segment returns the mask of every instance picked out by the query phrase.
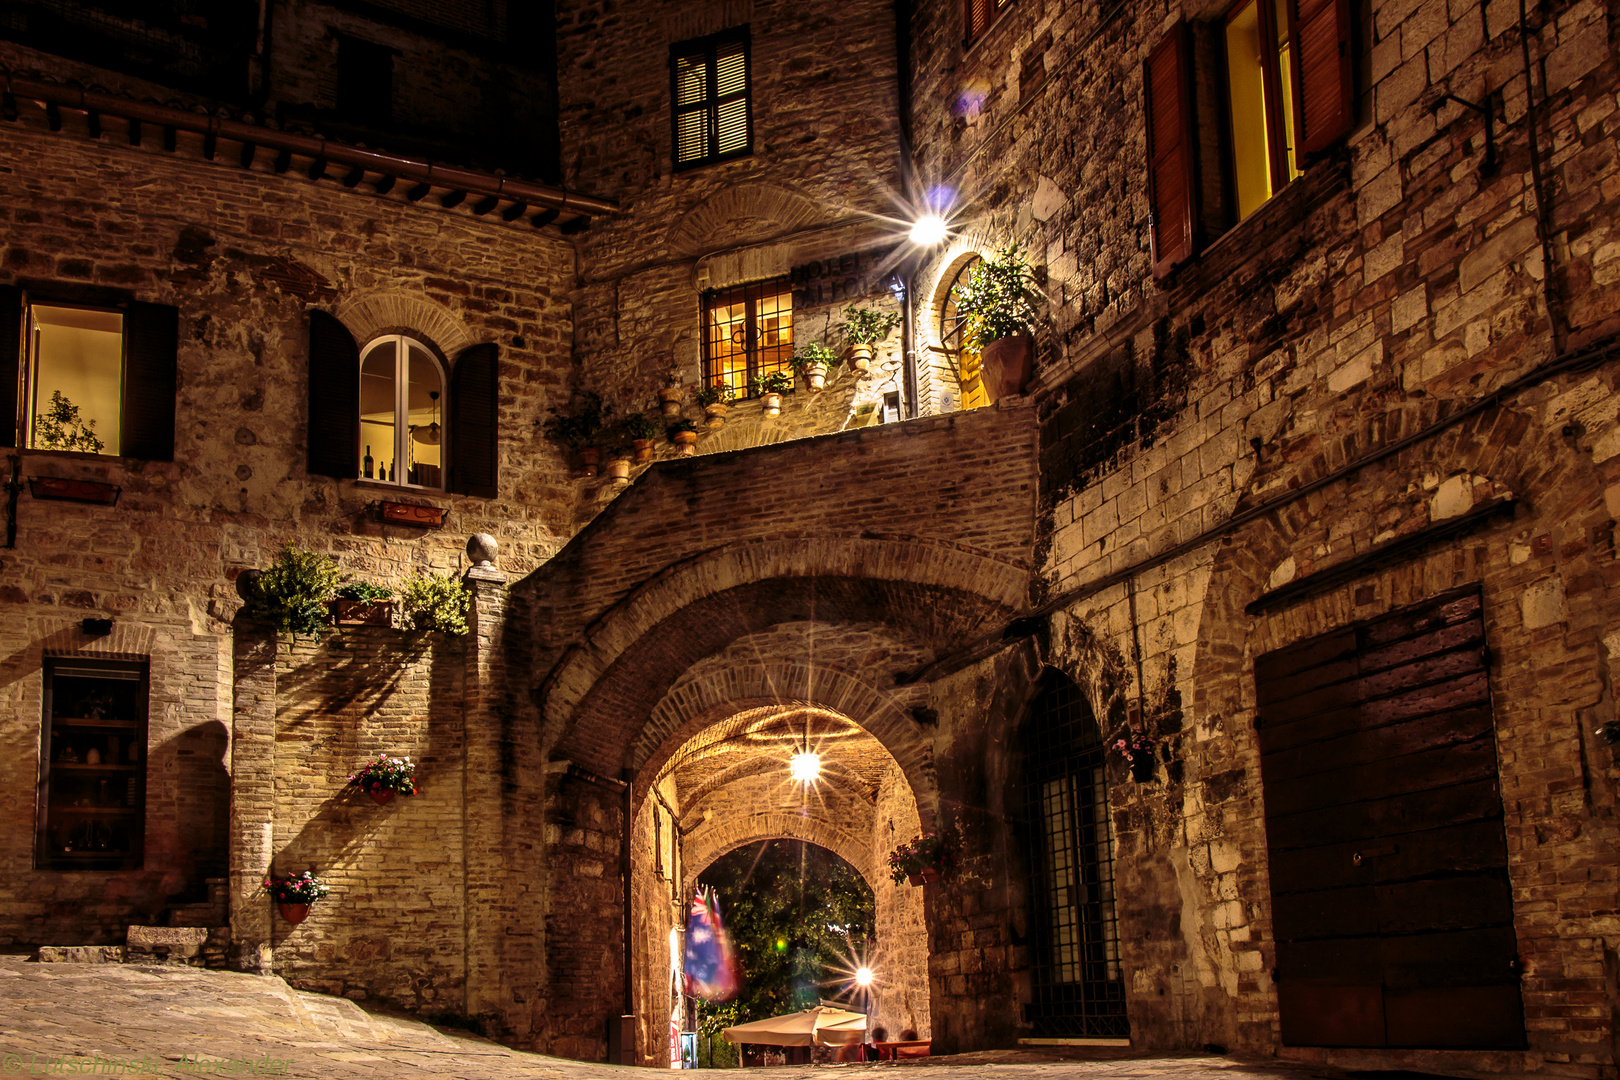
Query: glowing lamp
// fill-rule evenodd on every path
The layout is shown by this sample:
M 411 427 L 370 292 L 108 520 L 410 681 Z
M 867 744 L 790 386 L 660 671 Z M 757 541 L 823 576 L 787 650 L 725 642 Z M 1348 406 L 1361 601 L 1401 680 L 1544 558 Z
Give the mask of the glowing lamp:
M 944 220 L 937 214 L 930 213 L 922 216 L 913 224 L 909 233 L 909 238 L 912 243 L 920 247 L 933 247 L 944 241 L 948 234 L 948 228 Z
M 868 987 L 873 983 L 874 979 L 873 973 L 869 967 L 862 966 L 855 972 L 855 982 L 862 987 Z
M 793 781 L 801 783 L 810 783 L 818 778 L 821 770 L 820 755 L 806 751 L 801 751 L 793 756 L 790 763 L 790 771 Z

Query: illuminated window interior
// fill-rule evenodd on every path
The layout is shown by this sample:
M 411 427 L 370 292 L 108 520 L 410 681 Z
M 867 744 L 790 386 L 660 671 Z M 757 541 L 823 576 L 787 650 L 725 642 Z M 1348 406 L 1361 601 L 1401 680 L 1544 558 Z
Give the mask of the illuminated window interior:
M 28 401 L 30 447 L 118 455 L 119 450 L 123 361 L 123 317 L 119 312 L 37 305 L 29 307 L 30 365 Z
M 370 343 L 362 357 L 360 397 L 361 478 L 436 489 L 443 489 L 445 395 L 443 373 L 434 355 L 421 343 L 402 335 L 391 335 Z
M 955 370 L 959 379 L 962 409 L 967 410 L 990 405 L 990 397 L 981 377 L 980 352 L 965 345 L 964 334 L 966 319 L 957 311 L 957 298 L 959 290 L 982 259 L 976 256 L 961 267 L 950 283 L 942 309 L 939 334 L 948 361 Z
M 1233 158 L 1239 220 L 1247 217 L 1285 185 L 1300 175 L 1294 156 L 1294 120 L 1289 93 L 1292 77 L 1285 0 L 1248 0 L 1234 8 L 1226 24 L 1226 47 Z
M 705 304 L 707 385 L 729 385 L 738 400 L 749 395 L 749 380 L 789 369 L 793 350 L 793 324 L 792 293 L 785 279 L 745 286 L 711 294 Z

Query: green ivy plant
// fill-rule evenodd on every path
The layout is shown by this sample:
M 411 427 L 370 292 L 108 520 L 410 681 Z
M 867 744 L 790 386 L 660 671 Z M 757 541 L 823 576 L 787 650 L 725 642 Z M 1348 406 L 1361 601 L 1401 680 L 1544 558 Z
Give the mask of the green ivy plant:
M 874 344 L 884 340 L 901 323 L 901 316 L 895 312 L 851 305 L 845 308 L 842 328 L 847 339 L 852 344 Z
M 471 593 L 456 575 L 427 573 L 413 576 L 405 582 L 401 592 L 404 623 L 411 629 L 440 632 L 459 636 L 469 633 L 467 618 L 470 612 Z
M 329 624 L 328 603 L 337 597 L 339 588 L 346 579 L 334 557 L 288 545 L 281 549 L 273 565 L 260 575 L 253 587 L 248 607 L 251 614 L 272 623 L 278 632 L 295 636 L 309 635 L 318 639 Z
M 827 368 L 833 367 L 838 357 L 830 347 L 818 342 L 812 342 L 805 345 L 792 357 L 790 364 L 794 371 L 801 375 L 805 374 L 806 369 L 817 365 Z
M 756 376 L 750 379 L 750 391 L 753 396 L 772 393 L 777 394 L 783 394 L 793 391 L 793 376 L 787 371 L 779 370 L 762 376 Z
M 43 449 L 101 453 L 105 444 L 94 432 L 95 419 L 83 420 L 80 416 L 80 409 L 58 390 L 53 390 L 50 404 L 46 412 L 33 415 L 32 438 L 34 447 Z
M 567 412 L 560 413 L 554 408 L 550 408 L 551 418 L 541 425 L 542 432 L 547 438 L 573 448 L 589 445 L 602 428 L 611 409 L 604 406 L 600 395 L 593 391 L 581 391 L 575 395 Z
M 1036 318 L 1036 304 L 1044 299 L 1036 288 L 1026 251 L 1015 242 L 977 265 L 956 292 L 957 311 L 966 321 L 963 341 L 970 348 L 981 352 L 990 342 L 1032 331 Z
M 350 581 L 339 586 L 336 593 L 336 598 L 370 604 L 377 604 L 389 602 L 394 598 L 393 590 L 389 587 L 361 581 Z
M 627 416 L 623 423 L 624 430 L 628 438 L 632 440 L 650 440 L 656 438 L 662 430 L 661 425 L 654 419 L 644 414 L 636 413 Z
M 729 403 L 734 395 L 733 389 L 729 383 L 719 383 L 706 386 L 697 391 L 695 395 L 695 400 L 700 407 L 706 408 L 711 405 Z

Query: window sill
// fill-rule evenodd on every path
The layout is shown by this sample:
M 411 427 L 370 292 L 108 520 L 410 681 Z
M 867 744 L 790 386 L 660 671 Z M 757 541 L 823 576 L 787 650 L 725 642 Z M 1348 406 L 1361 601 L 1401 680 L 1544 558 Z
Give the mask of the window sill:
M 979 49 L 984 42 L 997 35 L 998 31 L 1007 24 L 1009 15 L 1016 7 L 1016 1 L 1007 5 L 977 37 L 970 38 L 964 37 L 962 43 L 964 60 L 970 56 Z

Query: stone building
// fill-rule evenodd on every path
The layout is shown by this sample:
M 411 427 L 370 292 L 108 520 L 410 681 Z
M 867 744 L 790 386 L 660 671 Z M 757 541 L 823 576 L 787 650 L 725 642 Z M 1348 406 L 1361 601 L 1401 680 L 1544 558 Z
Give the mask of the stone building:
M 556 6 L 554 24 L 520 5 L 275 4 L 250 28 L 182 6 L 144 23 L 87 5 L 20 5 L 5 30 L 3 339 L 21 342 L 4 581 L 9 814 L 38 824 L 3 840 L 4 934 L 15 943 L 115 943 L 130 923 L 229 925 L 229 962 L 310 987 L 478 1023 L 501 1040 L 580 1058 L 667 1062 L 676 932 L 697 874 L 741 843 L 794 836 L 838 852 L 875 888 L 876 1018 L 929 1035 L 939 1053 L 1045 1040 L 1126 1039 L 1141 1049 L 1227 1048 L 1362 1068 L 1616 1076 L 1615 529 L 1620 477 L 1613 342 L 1620 325 L 1615 4 L 1554 0 L 1534 8 L 1395 0 L 1099 5 L 1033 0 L 854 2 L 829 13 L 778 0 Z M 281 641 L 241 612 L 232 581 L 290 542 L 337 555 L 348 572 L 390 585 L 421 569 L 463 571 L 475 599 L 464 639 L 368 627 Z M 597 393 L 619 414 L 653 410 L 653 393 L 727 384 L 740 398 L 686 460 L 667 445 L 626 484 L 586 476 L 540 426 Z M 954 292 L 975 263 L 1015 241 L 1029 252 L 1041 293 L 1033 379 L 1000 401 L 961 332 Z M 110 403 L 93 407 L 103 452 L 54 450 L 32 421 L 59 345 L 117 337 Z M 842 352 L 841 308 L 872 303 L 904 320 L 864 374 L 845 367 L 769 416 L 749 385 L 814 340 Z M 886 853 L 924 829 L 955 838 L 955 872 L 919 889 L 888 882 Z M 375 751 L 411 754 L 423 792 L 378 809 L 344 782 Z M 307 923 L 282 923 L 257 889 L 263 873 L 309 869 L 335 886 Z M 393 409 L 364 411 L 357 382 L 387 360 Z M 903 230 L 925 208 L 947 216 L 951 235 L 919 249 Z M 790 755 L 822 754 L 816 786 L 788 782 Z

